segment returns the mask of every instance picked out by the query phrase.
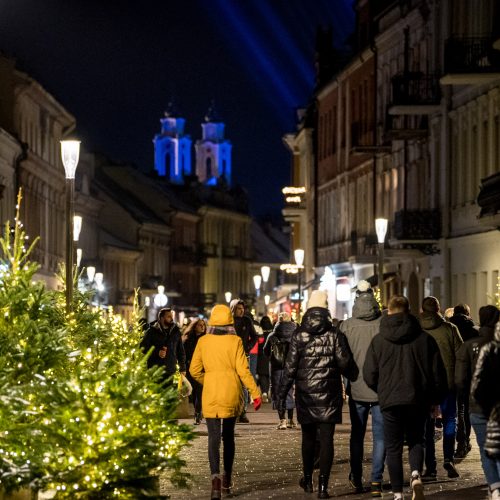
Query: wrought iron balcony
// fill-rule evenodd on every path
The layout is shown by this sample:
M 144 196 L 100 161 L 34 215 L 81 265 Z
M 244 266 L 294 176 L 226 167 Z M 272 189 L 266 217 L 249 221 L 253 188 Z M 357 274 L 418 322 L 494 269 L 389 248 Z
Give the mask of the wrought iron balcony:
M 393 236 L 398 240 L 417 241 L 426 241 L 438 240 L 441 236 L 441 217 L 439 209 L 433 210 L 401 210 L 395 213 Z
M 384 138 L 385 141 L 402 140 L 413 140 L 427 137 L 429 132 L 428 121 L 428 115 L 395 115 L 387 114 L 386 118 Z
M 439 80 L 436 75 L 429 75 L 418 72 L 411 72 L 394 76 L 391 81 L 392 85 L 392 103 L 389 109 L 389 115 L 408 114 L 429 114 L 438 111 L 440 107 L 441 94 Z
M 227 246 L 223 247 L 223 256 L 227 258 L 236 258 L 241 256 L 241 250 L 239 246 L 233 246 Z
M 216 257 L 217 255 L 217 244 L 206 243 L 200 245 L 200 255 L 204 256 L 205 257 Z
M 445 76 L 441 80 L 441 84 L 472 84 L 489 81 L 500 77 L 500 52 L 494 48 L 495 39 L 492 37 L 459 37 L 455 36 L 447 40 L 445 44 L 444 61 Z
M 481 180 L 481 187 L 477 199 L 477 203 L 480 208 L 479 223 L 487 226 L 500 228 L 500 173 L 496 173 Z
M 378 145 L 374 144 L 374 131 L 367 126 L 363 127 L 361 122 L 353 122 L 351 125 L 351 154 L 357 155 L 390 152 L 391 148 L 387 145 Z

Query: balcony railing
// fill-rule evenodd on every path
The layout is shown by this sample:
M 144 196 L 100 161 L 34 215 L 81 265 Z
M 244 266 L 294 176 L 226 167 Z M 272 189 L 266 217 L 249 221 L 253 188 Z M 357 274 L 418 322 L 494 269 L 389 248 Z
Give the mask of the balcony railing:
M 395 115 L 387 114 L 386 118 L 384 139 L 387 141 L 398 140 L 412 140 L 427 137 L 429 131 L 427 115 Z
M 440 104 L 441 94 L 438 76 L 412 72 L 411 73 L 395 75 L 392 79 L 392 106 L 434 106 Z
M 439 210 L 401 210 L 395 213 L 394 228 L 393 235 L 398 240 L 407 240 L 411 241 L 420 240 L 438 240 L 441 236 L 441 216 Z
M 227 258 L 236 258 L 241 256 L 241 250 L 239 246 L 227 246 L 223 247 L 223 256 Z
M 500 73 L 500 51 L 495 50 L 493 46 L 495 39 L 491 37 L 452 37 L 446 41 L 445 48 L 445 62 L 444 60 L 445 73 L 449 74 L 466 73 Z
M 205 257 L 216 257 L 217 255 L 217 245 L 215 244 L 211 244 L 208 243 L 200 245 L 200 254 Z

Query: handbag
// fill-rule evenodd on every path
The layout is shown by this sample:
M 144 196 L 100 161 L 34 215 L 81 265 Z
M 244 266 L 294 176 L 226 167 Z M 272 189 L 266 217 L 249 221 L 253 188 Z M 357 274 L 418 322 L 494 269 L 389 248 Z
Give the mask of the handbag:
M 191 394 L 193 389 L 191 384 L 187 378 L 187 377 L 182 374 L 181 373 L 179 378 L 178 385 L 178 389 L 179 397 L 184 398 L 189 397 Z

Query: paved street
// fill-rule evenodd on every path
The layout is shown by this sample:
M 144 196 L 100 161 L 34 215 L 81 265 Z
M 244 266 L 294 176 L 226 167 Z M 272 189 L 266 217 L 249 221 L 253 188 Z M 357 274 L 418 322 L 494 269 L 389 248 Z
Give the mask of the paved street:
M 236 426 L 236 453 L 234 477 L 235 486 L 231 498 L 246 499 L 291 499 L 316 498 L 316 494 L 307 495 L 297 486 L 301 473 L 300 446 L 300 430 L 276 431 L 277 417 L 270 404 L 265 404 L 259 412 L 248 411 L 251 424 Z M 449 480 L 443 469 L 438 470 L 438 480 L 426 485 L 426 495 L 433 499 L 453 499 L 482 500 L 487 498 L 487 492 L 481 468 L 477 446 L 473 441 L 473 449 L 466 459 L 456 465 L 462 477 L 457 480 Z M 183 455 L 188 464 L 187 469 L 192 475 L 193 481 L 191 490 L 175 490 L 166 480 L 162 480 L 162 493 L 169 495 L 173 500 L 202 499 L 209 498 L 210 487 L 209 470 L 207 454 L 207 436 L 206 427 L 203 423 L 197 429 L 198 438 L 193 442 L 193 446 L 185 450 Z M 337 428 L 335 436 L 335 458 L 330 480 L 330 494 L 335 498 L 344 498 L 353 500 L 370 498 L 369 490 L 361 495 L 353 494 L 347 480 L 349 469 L 349 437 L 350 429 L 348 413 L 344 412 L 344 423 Z M 370 454 L 371 448 L 367 440 L 366 454 L 365 481 L 368 487 L 370 476 Z M 442 441 L 437 441 L 438 463 L 442 460 Z M 390 491 L 386 490 L 385 499 L 392 499 Z M 191 419 L 182 422 L 191 423 Z M 387 472 L 384 479 L 388 481 Z

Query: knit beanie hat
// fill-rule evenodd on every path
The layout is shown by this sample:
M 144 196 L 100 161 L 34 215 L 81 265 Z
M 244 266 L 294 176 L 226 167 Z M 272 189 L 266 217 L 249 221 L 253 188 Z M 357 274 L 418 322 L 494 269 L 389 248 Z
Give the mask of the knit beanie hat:
M 230 308 L 222 304 L 218 304 L 213 307 L 208 324 L 210 326 L 222 326 L 233 325 L 233 317 Z
M 311 294 L 309 301 L 307 305 L 307 308 L 317 307 L 328 308 L 328 303 L 327 294 L 325 291 L 321 290 L 314 290 Z
M 373 291 L 369 282 L 365 280 L 360 280 L 357 285 L 356 290 L 356 296 L 358 296 L 362 294 L 363 293 L 368 293 L 373 294 Z
M 485 326 L 488 327 L 494 327 L 499 320 L 500 314 L 500 310 L 496 306 L 492 305 L 487 305 L 479 308 L 479 318 L 481 327 Z

